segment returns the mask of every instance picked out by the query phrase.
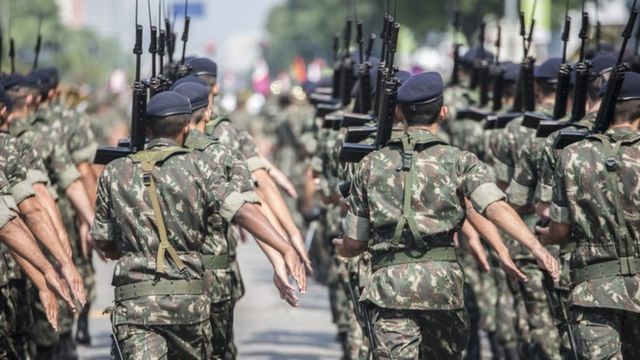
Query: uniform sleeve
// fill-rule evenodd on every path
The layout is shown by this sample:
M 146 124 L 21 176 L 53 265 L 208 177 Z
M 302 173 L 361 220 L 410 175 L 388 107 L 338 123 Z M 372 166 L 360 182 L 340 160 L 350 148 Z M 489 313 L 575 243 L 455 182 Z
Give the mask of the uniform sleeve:
M 483 213 L 490 204 L 497 201 L 503 200 L 507 197 L 497 186 L 493 181 L 490 173 L 486 165 L 479 160 L 474 154 L 467 152 L 462 152 L 457 165 L 457 169 L 458 175 L 461 180 L 462 191 L 465 197 L 471 201 L 474 207 L 479 213 Z
M 540 195 L 540 201 L 547 203 L 551 202 L 553 194 L 553 182 L 555 165 L 555 151 L 554 144 L 556 137 L 554 136 L 549 136 L 545 142 L 539 158 L 538 169 L 540 169 L 539 181 Z
M 115 220 L 112 215 L 110 189 L 110 174 L 112 170 L 109 164 L 102 173 L 99 179 L 97 188 L 96 207 L 95 206 L 96 213 L 91 231 L 94 239 L 101 241 L 112 241 L 116 240 L 115 231 Z
M 362 241 L 369 241 L 370 220 L 370 216 L 367 189 L 367 184 L 370 172 L 371 161 L 369 156 L 362 161 L 360 171 L 355 174 L 351 183 L 351 191 L 348 198 L 349 208 L 345 221 L 345 235 L 353 240 Z
M 513 137 L 505 128 L 497 131 L 495 140 L 491 142 L 491 148 L 490 150 L 493 156 L 494 166 L 497 181 L 508 183 L 513 176 L 515 164 L 512 163 L 512 159 L 509 153 L 511 140 L 509 139 Z
M 515 168 L 514 178 L 510 181 L 508 189 L 506 191 L 509 201 L 516 206 L 524 206 L 531 205 L 534 201 L 534 197 L 537 181 L 537 164 L 535 150 L 536 137 L 528 137 L 519 153 L 518 159 Z
M 219 162 L 210 157 L 206 159 L 205 169 L 207 182 L 207 189 L 212 189 L 206 193 L 210 195 L 209 203 L 213 204 L 217 204 L 217 208 L 220 209 L 220 215 L 226 220 L 231 222 L 238 210 L 246 203 L 259 203 L 259 199 L 255 191 L 248 168 L 242 160 L 242 157 L 234 156 L 230 149 L 226 148 L 220 161 L 225 164 L 224 170 L 219 166 Z
M 554 174 L 553 181 L 554 185 L 553 189 L 552 202 L 550 208 L 550 216 L 551 220 L 557 223 L 567 224 L 571 225 L 571 211 L 569 205 L 569 199 L 567 189 L 566 179 L 567 175 L 566 172 L 568 169 L 565 159 L 569 159 L 569 149 L 564 149 L 558 161 L 559 166 L 556 167 Z
M 259 154 L 257 149 L 257 145 L 253 137 L 245 130 L 240 130 L 242 131 L 238 131 L 238 138 L 240 146 L 240 150 L 245 158 L 250 172 L 255 171 L 259 169 L 266 169 L 267 167 Z
M 80 174 L 75 164 L 71 158 L 68 149 L 65 144 L 60 144 L 55 146 L 53 152 L 48 160 L 47 160 L 50 171 L 53 175 L 52 179 L 61 189 L 66 190 L 72 183 L 80 178 Z
M 74 130 L 73 135 L 70 140 L 69 147 L 74 164 L 78 164 L 86 162 L 91 162 L 98 146 L 93 132 L 90 126 L 88 119 L 82 114 L 74 113 L 74 116 L 77 116 L 76 122 L 76 126 Z
M 4 227 L 6 224 L 16 217 L 18 212 L 16 204 L 11 194 L 10 186 L 9 182 L 4 173 L 0 173 L 0 228 Z
M 4 171 L 5 174 L 10 186 L 11 193 L 16 203 L 19 204 L 26 199 L 35 194 L 32 184 L 34 184 L 27 178 L 27 169 L 20 156 L 19 150 L 15 145 L 13 144 L 6 144 L 3 150 L 3 154 L 6 164 Z

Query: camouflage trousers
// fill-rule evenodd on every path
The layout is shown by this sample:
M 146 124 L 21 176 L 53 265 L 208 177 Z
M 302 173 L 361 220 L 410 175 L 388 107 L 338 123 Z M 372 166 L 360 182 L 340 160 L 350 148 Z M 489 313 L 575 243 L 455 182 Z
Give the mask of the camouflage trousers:
M 333 321 L 336 325 L 338 330 L 338 337 L 343 350 L 344 359 L 360 359 L 365 344 L 363 331 L 358 321 L 355 311 L 354 303 L 350 297 L 349 288 L 349 284 L 344 281 L 339 274 L 340 270 L 346 272 L 343 264 L 341 270 L 336 261 L 332 261 L 332 268 L 328 271 L 331 273 L 328 280 L 330 303 Z
M 419 310 L 400 310 L 386 309 L 373 306 L 373 330 L 376 347 L 375 352 L 375 359 L 460 359 L 469 342 L 469 323 L 466 310 L 435 311 Z
M 200 323 L 187 325 L 133 325 L 129 324 L 117 325 L 114 330 L 117 339 L 117 343 L 122 355 L 122 359 L 114 342 L 112 345 L 111 358 L 115 360 L 145 360 L 168 359 L 206 359 L 210 352 L 211 327 L 209 321 L 204 321 Z
M 15 324 L 15 308 L 11 296 L 11 290 L 7 283 L 7 285 L 0 286 L 0 359 L 19 359 L 19 354 L 14 345 L 11 336 L 11 332 Z
M 529 359 L 561 359 L 560 347 L 561 343 L 560 336 L 554 320 L 552 316 L 544 286 L 544 275 L 542 271 L 535 262 L 523 261 L 518 264 L 529 280 L 527 283 L 519 282 L 519 288 L 526 311 L 529 339 L 529 343 L 525 352 L 525 357 Z
M 233 343 L 233 333 L 234 303 L 230 300 L 219 302 L 211 305 L 210 314 L 210 320 L 212 332 L 212 337 L 211 341 L 212 349 L 211 359 L 224 359 L 228 356 L 230 344 Z
M 599 308 L 591 308 L 573 307 L 572 312 L 572 325 L 574 334 L 576 338 L 577 351 L 581 359 L 640 359 L 640 348 L 637 343 L 640 338 L 640 314 L 625 311 Z

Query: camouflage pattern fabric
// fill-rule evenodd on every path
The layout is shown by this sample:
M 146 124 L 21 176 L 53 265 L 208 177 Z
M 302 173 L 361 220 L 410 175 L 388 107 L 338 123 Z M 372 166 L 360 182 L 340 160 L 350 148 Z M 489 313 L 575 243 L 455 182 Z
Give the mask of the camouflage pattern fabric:
M 594 359 L 640 359 L 640 352 L 637 342 L 640 337 L 640 317 L 639 313 L 598 308 L 589 308 L 577 307 L 572 310 L 572 325 L 576 340 L 577 349 L 580 359 L 590 360 Z
M 374 329 L 376 344 L 375 359 L 460 359 L 469 339 L 467 314 L 465 310 L 443 311 L 397 310 L 377 308 L 373 310 L 374 316 Z
M 613 195 L 607 184 L 607 172 L 605 168 L 606 155 L 601 141 L 591 138 L 566 147 L 559 158 L 554 180 L 555 185 L 551 210 L 552 221 L 571 225 L 571 235 L 576 244 L 576 249 L 573 254 L 571 268 L 576 269 L 598 262 L 617 259 L 619 255 L 615 235 L 619 227 L 617 223 Z M 612 144 L 618 141 L 625 141 L 626 145 L 621 146 L 617 169 L 619 190 L 624 214 L 625 226 L 629 233 L 628 241 L 636 250 L 640 245 L 640 217 L 638 213 L 640 202 L 637 185 L 640 180 L 640 166 L 637 161 L 640 155 L 640 137 L 637 131 L 626 128 L 618 128 L 605 132 Z M 640 302 L 636 292 L 640 285 L 640 274 L 631 276 L 613 276 L 591 279 L 574 285 L 571 291 L 570 303 L 574 306 L 604 308 L 635 312 L 640 312 Z

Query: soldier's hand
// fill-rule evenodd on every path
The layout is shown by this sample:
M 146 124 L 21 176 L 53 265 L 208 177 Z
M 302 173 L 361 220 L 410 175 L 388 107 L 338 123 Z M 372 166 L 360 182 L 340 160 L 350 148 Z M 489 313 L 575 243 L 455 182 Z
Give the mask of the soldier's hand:
M 517 266 L 513 261 L 509 253 L 507 252 L 498 255 L 499 260 L 501 264 L 501 268 L 505 271 L 506 274 L 512 278 L 516 279 L 523 282 L 528 282 L 528 278 Z
M 308 256 L 308 254 L 305 247 L 305 243 L 302 237 L 301 233 L 297 232 L 297 233 L 290 237 L 290 243 L 295 249 L 303 264 L 305 268 L 307 273 L 313 274 L 313 269 L 311 261 Z
M 47 287 L 65 301 L 73 312 L 76 312 L 76 307 L 69 294 L 69 291 L 65 283 L 62 282 L 56 272 L 50 272 L 45 274 L 44 275 L 47 283 Z
M 76 300 L 83 306 L 85 305 L 86 301 L 86 296 L 82 278 L 73 264 L 69 263 L 69 264 L 63 266 L 61 269 L 62 274 L 70 288 L 73 295 Z
M 286 268 L 283 264 L 279 264 L 274 266 L 274 274 L 273 278 L 274 284 L 278 290 L 280 297 L 292 306 L 297 307 L 299 303 L 299 300 L 295 293 L 295 289 L 289 284 L 288 278 L 288 274 Z
M 56 332 L 58 331 L 58 319 L 57 321 L 58 313 L 58 304 L 56 296 L 50 291 L 46 290 L 40 290 L 39 293 L 39 297 L 41 302 L 43 306 L 48 320 L 51 325 Z
M 559 278 L 560 266 L 557 260 L 540 244 L 534 248 L 532 252 L 538 264 L 542 269 L 547 271 L 550 275 L 554 282 L 558 282 Z
M 291 246 L 288 251 L 284 254 L 284 258 L 287 268 L 293 277 L 296 282 L 301 293 L 305 294 L 306 290 L 306 277 L 299 257 L 296 252 Z

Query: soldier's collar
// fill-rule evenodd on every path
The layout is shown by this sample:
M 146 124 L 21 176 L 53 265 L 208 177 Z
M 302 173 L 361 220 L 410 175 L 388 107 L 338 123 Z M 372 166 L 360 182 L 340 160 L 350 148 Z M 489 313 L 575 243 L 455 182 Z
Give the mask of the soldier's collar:
M 150 140 L 147 146 L 147 149 L 151 149 L 157 147 L 180 146 L 176 141 L 168 138 L 156 138 L 151 140 Z
M 622 140 L 622 141 L 634 139 L 640 136 L 640 131 L 638 131 L 626 126 L 619 127 L 615 127 L 610 129 L 604 133 L 617 141 Z

